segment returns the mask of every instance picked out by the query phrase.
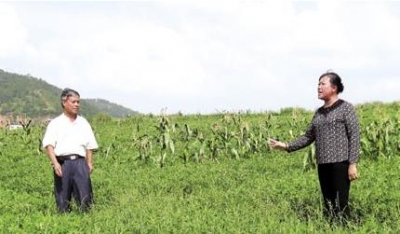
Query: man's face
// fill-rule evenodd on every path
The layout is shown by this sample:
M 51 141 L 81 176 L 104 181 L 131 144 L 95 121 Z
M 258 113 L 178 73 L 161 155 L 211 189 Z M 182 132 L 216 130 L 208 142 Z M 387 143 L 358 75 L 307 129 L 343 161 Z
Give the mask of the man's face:
M 63 100 L 64 111 L 68 114 L 74 115 L 78 114 L 80 105 L 80 97 L 76 95 L 71 95 L 73 96 L 69 96 L 64 102 Z

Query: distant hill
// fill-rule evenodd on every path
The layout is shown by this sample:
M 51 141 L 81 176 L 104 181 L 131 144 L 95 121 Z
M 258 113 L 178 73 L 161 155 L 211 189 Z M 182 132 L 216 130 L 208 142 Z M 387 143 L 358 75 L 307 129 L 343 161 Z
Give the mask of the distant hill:
M 84 100 L 88 105 L 93 106 L 94 106 L 101 112 L 114 117 L 126 117 L 126 116 L 139 114 L 139 112 L 133 111 L 121 105 L 113 103 L 103 99 L 84 99 Z
M 43 80 L 27 75 L 23 75 L 7 72 L 0 69 L 0 115 L 22 116 L 26 116 L 30 118 L 42 118 L 53 117 L 59 114 L 62 110 L 59 97 L 62 89 L 50 84 Z M 93 116 L 102 113 L 110 116 L 119 118 L 137 114 L 138 112 L 100 98 L 98 99 L 81 99 L 81 114 L 85 116 Z

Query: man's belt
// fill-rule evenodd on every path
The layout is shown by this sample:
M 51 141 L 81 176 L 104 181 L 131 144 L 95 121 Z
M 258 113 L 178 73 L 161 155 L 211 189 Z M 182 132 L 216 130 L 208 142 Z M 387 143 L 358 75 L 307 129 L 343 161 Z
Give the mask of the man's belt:
M 79 158 L 83 158 L 84 157 L 77 154 L 70 154 L 72 155 L 67 155 L 57 156 L 56 158 L 59 160 L 64 161 L 71 160 L 75 160 Z

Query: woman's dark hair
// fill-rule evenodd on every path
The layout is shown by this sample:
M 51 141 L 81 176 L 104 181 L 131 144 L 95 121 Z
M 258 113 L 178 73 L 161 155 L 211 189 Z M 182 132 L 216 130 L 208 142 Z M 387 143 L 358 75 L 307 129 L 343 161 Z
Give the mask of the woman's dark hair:
M 78 92 L 74 90 L 69 88 L 65 88 L 62 92 L 60 97 L 61 105 L 64 109 L 63 102 L 65 101 L 69 98 L 68 97 L 75 95 L 79 97 L 80 97 L 80 96 Z
M 337 88 L 337 93 L 339 93 L 343 92 L 344 88 L 344 87 L 341 80 L 340 76 L 336 73 L 335 72 L 327 71 L 327 72 L 321 75 L 319 79 L 320 80 L 324 77 L 329 77 L 329 79 L 332 85 L 335 85 Z

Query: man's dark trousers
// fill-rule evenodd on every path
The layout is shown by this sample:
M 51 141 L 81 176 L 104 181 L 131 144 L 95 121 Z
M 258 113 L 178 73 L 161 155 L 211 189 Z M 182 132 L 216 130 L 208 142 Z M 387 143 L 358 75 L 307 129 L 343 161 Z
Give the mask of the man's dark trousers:
M 78 205 L 83 211 L 87 211 L 90 207 L 92 203 L 93 199 L 93 195 L 91 182 L 89 168 L 87 163 L 84 157 L 78 157 L 77 159 L 71 160 L 70 159 L 64 160 L 60 160 L 58 157 L 58 160 L 62 167 L 62 177 L 60 177 L 54 173 L 54 191 L 56 199 L 56 203 L 60 213 L 68 212 L 72 209 L 70 205 L 72 193 Z

